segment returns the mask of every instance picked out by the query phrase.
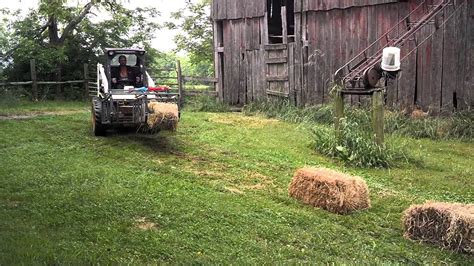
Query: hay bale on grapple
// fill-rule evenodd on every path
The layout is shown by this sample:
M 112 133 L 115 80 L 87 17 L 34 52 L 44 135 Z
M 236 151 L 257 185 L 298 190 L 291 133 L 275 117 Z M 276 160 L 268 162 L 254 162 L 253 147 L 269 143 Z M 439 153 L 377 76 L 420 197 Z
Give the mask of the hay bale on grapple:
M 147 105 L 150 112 L 148 117 L 147 122 L 149 129 L 153 131 L 164 130 L 168 130 L 175 131 L 177 128 L 179 118 L 179 114 L 178 105 L 173 103 L 152 102 Z
M 323 168 L 304 168 L 296 171 L 289 188 L 289 195 L 307 204 L 324 209 L 331 212 L 339 214 L 348 214 L 358 210 L 370 208 L 369 190 L 365 181 L 361 177 L 352 176 L 332 170 Z
M 474 254 L 474 204 L 440 203 L 442 202 L 429 202 L 419 205 L 413 205 L 405 211 L 402 221 L 404 229 L 404 236 L 407 238 L 437 245 L 443 248 L 466 253 Z

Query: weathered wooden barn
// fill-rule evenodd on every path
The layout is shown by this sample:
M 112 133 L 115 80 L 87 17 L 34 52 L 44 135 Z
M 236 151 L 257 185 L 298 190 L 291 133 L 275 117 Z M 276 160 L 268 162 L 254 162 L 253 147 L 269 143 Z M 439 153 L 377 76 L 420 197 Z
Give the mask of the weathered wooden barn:
M 358 55 L 369 59 L 378 56 L 378 50 L 404 37 L 402 49 L 402 71 L 386 91 L 386 105 L 409 109 L 416 105 L 434 112 L 441 110 L 466 109 L 474 106 L 474 0 L 257 0 L 214 0 L 211 11 L 214 23 L 215 71 L 218 80 L 217 89 L 219 98 L 225 102 L 238 105 L 270 97 L 284 97 L 299 106 L 326 103 L 329 99 L 329 92 L 336 70 Z M 402 36 L 415 25 L 421 26 L 412 36 Z M 351 96 L 347 101 L 358 104 L 363 96 Z

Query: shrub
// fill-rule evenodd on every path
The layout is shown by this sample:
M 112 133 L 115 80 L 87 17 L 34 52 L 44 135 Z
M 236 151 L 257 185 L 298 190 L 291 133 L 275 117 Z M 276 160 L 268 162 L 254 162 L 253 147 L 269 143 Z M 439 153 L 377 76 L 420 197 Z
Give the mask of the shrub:
M 377 167 L 388 168 L 404 162 L 414 161 L 407 152 L 402 143 L 395 143 L 389 142 L 382 145 L 377 145 L 371 132 L 361 127 L 358 122 L 351 120 L 343 119 L 341 125 L 342 132 L 339 140 L 336 138 L 334 130 L 320 127 L 314 127 L 312 131 L 314 136 L 315 144 L 315 149 L 322 154 L 339 159 L 349 165 L 361 167 Z

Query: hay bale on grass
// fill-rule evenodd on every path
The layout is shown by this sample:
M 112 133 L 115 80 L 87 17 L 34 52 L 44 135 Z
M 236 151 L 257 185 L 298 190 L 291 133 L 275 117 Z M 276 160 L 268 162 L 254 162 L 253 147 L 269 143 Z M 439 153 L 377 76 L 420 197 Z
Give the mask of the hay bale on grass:
M 332 170 L 323 168 L 304 168 L 296 171 L 289 188 L 289 195 L 307 204 L 317 207 L 339 214 L 348 214 L 355 211 L 370 208 L 369 190 L 366 183 L 361 177 L 352 176 Z
M 150 112 L 148 117 L 147 122 L 149 129 L 153 131 L 158 130 L 168 130 L 175 131 L 177 128 L 179 117 L 178 105 L 173 103 L 152 102 L 147 105 Z
M 462 204 L 434 202 L 428 202 L 421 205 L 413 205 L 405 211 L 402 221 L 404 228 L 404 236 L 407 238 L 437 245 L 443 248 L 467 253 L 474 254 L 474 204 Z

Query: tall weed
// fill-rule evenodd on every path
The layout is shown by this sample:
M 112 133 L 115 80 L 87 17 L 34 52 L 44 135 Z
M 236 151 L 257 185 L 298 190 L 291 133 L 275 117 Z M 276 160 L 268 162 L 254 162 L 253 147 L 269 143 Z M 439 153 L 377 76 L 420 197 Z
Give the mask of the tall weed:
M 416 161 L 408 152 L 404 147 L 403 143 L 388 141 L 383 145 L 377 145 L 374 140 L 374 137 L 371 130 L 365 130 L 365 126 L 361 126 L 357 121 L 349 119 L 341 119 L 341 137 L 337 138 L 333 129 L 329 129 L 325 127 L 313 127 L 312 132 L 314 136 L 315 144 L 315 149 L 319 152 L 330 157 L 339 159 L 349 165 L 361 167 L 367 167 L 388 168 L 403 163 Z

